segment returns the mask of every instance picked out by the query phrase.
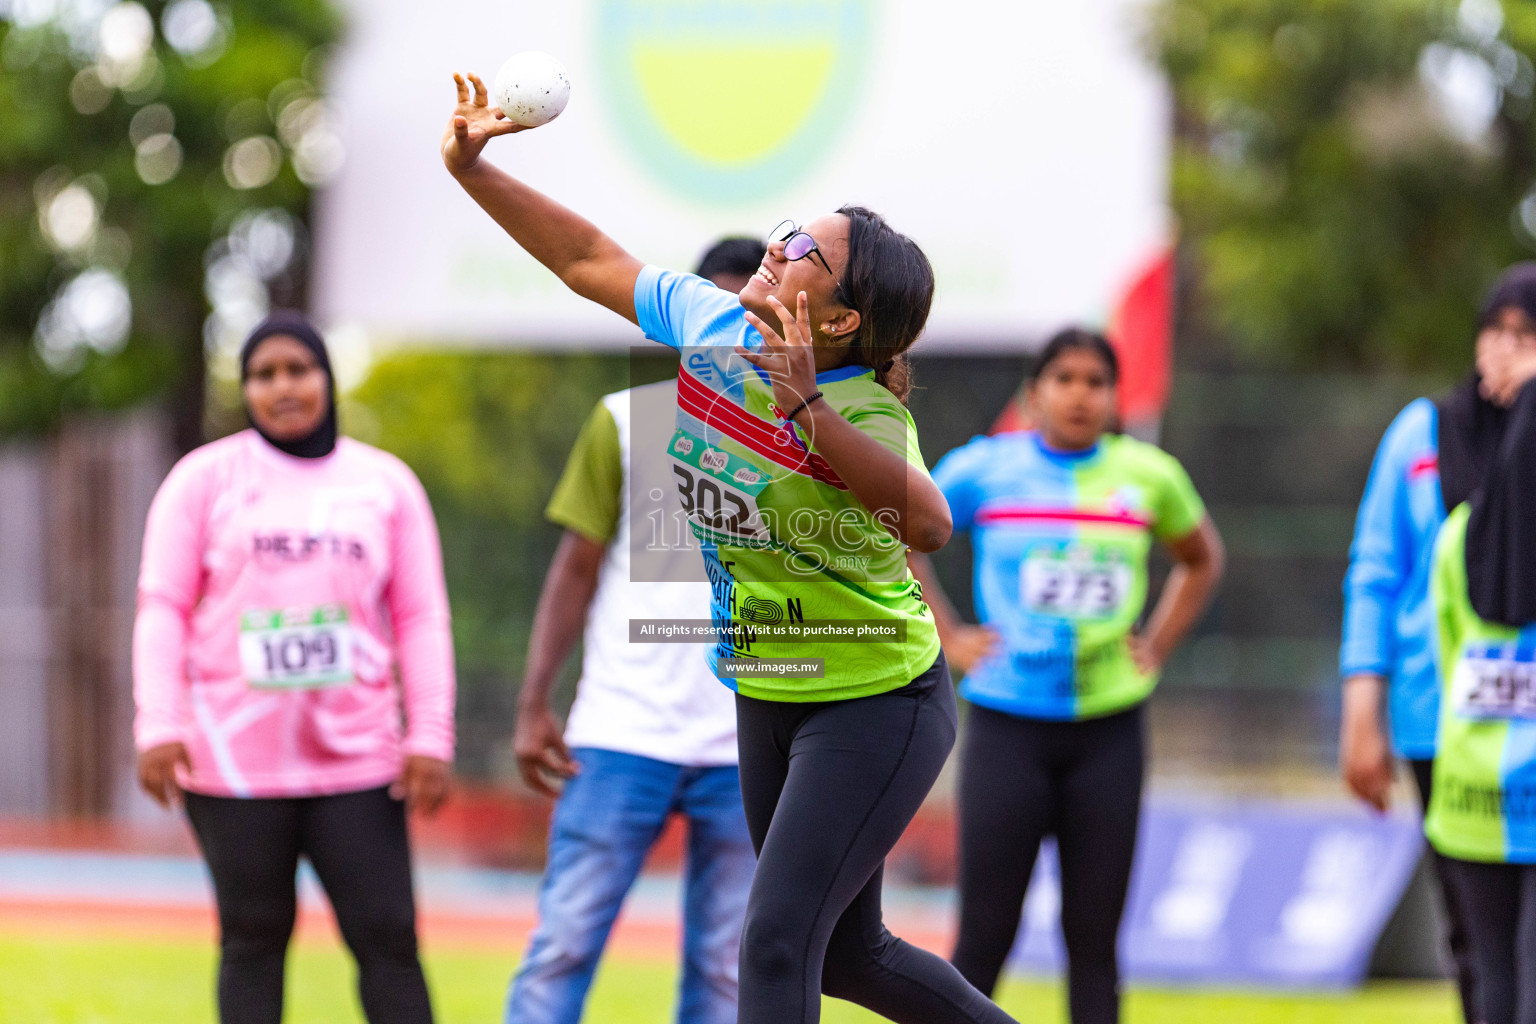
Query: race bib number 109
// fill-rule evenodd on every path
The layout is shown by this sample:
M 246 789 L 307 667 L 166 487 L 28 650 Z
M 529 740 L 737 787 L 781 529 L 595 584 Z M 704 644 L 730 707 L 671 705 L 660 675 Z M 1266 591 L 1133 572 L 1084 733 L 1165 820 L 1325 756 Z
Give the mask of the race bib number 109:
M 248 686 L 261 689 L 312 689 L 350 684 L 354 681 L 353 636 L 346 609 L 339 605 L 326 605 L 315 608 L 247 611 L 242 617 L 239 644 L 242 666 Z
M 1130 592 L 1132 575 L 1129 565 L 1122 561 L 1095 558 L 1080 549 L 1035 549 L 1025 557 L 1021 566 L 1021 598 L 1026 610 L 1033 614 L 1087 620 L 1112 618 L 1120 612 Z
M 1469 653 L 1458 665 L 1453 679 L 1452 699 L 1454 712 L 1463 718 L 1536 718 L 1536 662 L 1504 657 L 1479 656 Z

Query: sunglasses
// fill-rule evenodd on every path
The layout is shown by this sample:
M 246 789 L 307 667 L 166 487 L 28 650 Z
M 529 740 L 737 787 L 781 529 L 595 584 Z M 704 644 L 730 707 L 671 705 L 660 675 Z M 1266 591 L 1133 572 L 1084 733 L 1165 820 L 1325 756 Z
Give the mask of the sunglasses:
M 797 261 L 815 254 L 820 263 L 829 274 L 836 277 L 824 255 L 813 237 L 800 229 L 798 225 L 791 220 L 786 219 L 776 226 L 769 234 L 768 239 L 769 243 L 777 241 L 783 243 L 783 256 L 788 261 Z

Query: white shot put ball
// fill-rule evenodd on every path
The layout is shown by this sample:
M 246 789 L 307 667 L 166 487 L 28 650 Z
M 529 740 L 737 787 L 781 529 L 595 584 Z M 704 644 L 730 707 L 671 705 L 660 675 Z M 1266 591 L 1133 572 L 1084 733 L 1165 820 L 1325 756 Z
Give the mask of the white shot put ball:
M 525 127 L 536 127 L 551 121 L 563 111 L 570 96 L 570 82 L 564 66 L 549 54 L 538 51 L 524 51 L 509 58 L 500 68 L 495 79 L 492 98 L 506 117 Z

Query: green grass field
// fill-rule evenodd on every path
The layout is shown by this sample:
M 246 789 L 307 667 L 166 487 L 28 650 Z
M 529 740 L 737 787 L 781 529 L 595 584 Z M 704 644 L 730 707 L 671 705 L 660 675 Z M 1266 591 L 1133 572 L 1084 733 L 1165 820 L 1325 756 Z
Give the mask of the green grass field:
M 212 1024 L 214 950 L 205 942 L 0 936 L 0 1024 Z M 1448 984 L 1397 983 L 1376 985 L 1353 995 L 1274 995 L 1136 990 L 1128 997 L 1126 1024 L 1450 1024 L 1457 1019 Z M 507 955 L 442 948 L 428 955 L 427 966 L 440 1024 L 493 1024 L 500 1020 L 502 998 L 511 963 Z M 301 944 L 290 957 L 287 1024 L 362 1024 L 352 991 L 352 968 L 343 951 L 323 944 Z M 599 975 L 585 1018 L 595 1024 L 665 1024 L 670 1020 L 675 969 L 664 961 L 610 960 Z M 1064 1020 L 1062 998 L 1055 984 L 1012 982 L 1000 993 L 1003 1007 L 1027 1024 L 1055 1024 Z M 846 1004 L 829 1001 L 823 1019 L 828 1024 L 868 1024 L 879 1019 Z

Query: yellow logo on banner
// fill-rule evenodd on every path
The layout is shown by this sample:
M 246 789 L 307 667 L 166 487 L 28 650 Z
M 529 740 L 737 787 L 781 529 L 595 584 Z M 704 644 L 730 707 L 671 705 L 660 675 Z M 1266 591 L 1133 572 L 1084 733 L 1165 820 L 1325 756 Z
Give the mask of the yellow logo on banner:
M 870 35 L 870 0 L 787 0 L 774 4 L 753 0 L 598 0 L 596 9 L 603 95 L 620 135 L 653 174 L 669 187 L 694 198 L 726 203 L 771 196 L 795 184 L 824 157 L 856 106 L 863 81 Z

